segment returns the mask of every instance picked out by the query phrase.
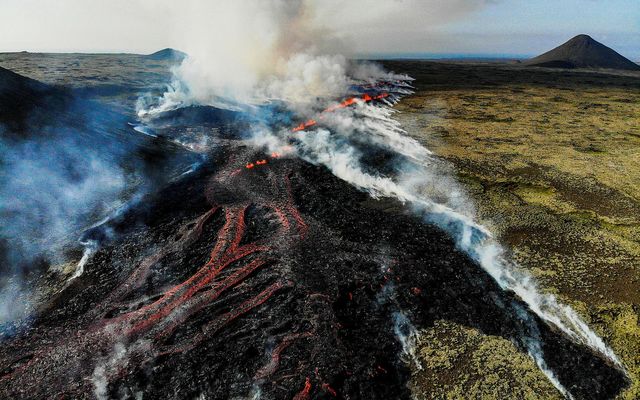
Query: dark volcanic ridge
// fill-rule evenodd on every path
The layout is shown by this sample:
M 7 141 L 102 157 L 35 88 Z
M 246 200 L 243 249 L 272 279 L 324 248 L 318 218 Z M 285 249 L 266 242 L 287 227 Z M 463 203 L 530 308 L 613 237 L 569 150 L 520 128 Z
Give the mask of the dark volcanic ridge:
M 6 130 L 24 133 L 29 125 L 40 125 L 61 109 L 66 108 L 71 101 L 71 97 L 68 92 L 62 89 L 47 85 L 33 79 L 22 76 L 4 68 L 0 67 L 0 135 Z
M 146 58 L 154 60 L 173 61 L 181 61 L 188 56 L 186 53 L 170 48 L 166 48 L 145 56 Z
M 581 34 L 571 39 L 565 43 L 543 54 L 523 62 L 524 65 L 533 66 L 557 68 L 595 68 L 628 70 L 640 70 L 640 66 L 621 55 L 612 49 L 597 41 L 587 35 Z
M 90 221 L 96 222 L 119 208 L 133 198 L 162 185 L 198 161 L 201 157 L 185 149 L 177 143 L 139 134 L 130 123 L 129 116 L 116 107 L 83 96 L 67 88 L 43 83 L 0 67 L 0 219 L 0 294 L 14 281 L 15 275 L 24 278 L 47 266 L 45 260 L 63 257 L 69 242 L 74 243 Z M 26 308 L 12 306 L 7 313 L 22 313 Z M 65 229 L 52 229 L 53 225 L 61 226 L 61 220 Z M 7 314 L 2 314 L 0 320 L 5 321 Z

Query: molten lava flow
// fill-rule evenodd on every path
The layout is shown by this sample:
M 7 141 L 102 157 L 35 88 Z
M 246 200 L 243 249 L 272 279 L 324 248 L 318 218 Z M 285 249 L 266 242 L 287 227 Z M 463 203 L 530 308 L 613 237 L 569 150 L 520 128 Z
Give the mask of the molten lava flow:
M 28 361 L 0 376 L 2 383 L 10 380 L 17 390 L 29 382 L 39 382 L 50 390 L 60 390 L 78 397 L 90 390 L 90 380 L 78 375 L 80 385 L 68 386 L 74 379 L 60 379 L 58 375 L 87 373 L 86 369 L 74 369 L 73 365 L 79 362 L 95 363 L 110 355 L 117 343 L 126 343 L 126 357 L 113 362 L 104 373 L 107 381 L 125 377 L 130 368 L 158 357 L 189 351 L 204 340 L 209 340 L 230 323 L 264 304 L 280 291 L 293 285 L 291 281 L 279 279 L 261 288 L 242 284 L 251 276 L 276 263 L 281 246 L 289 247 L 292 241 L 305 237 L 307 226 L 294 204 L 286 172 L 279 171 L 279 176 L 267 181 L 275 185 L 267 195 L 256 196 L 229 205 L 213 206 L 199 217 L 184 224 L 178 231 L 175 240 L 168 240 L 166 246 L 142 260 L 122 283 L 86 316 L 92 323 L 69 338 L 52 343 L 47 341 L 39 350 L 30 352 Z M 151 297 L 151 302 L 146 301 L 145 293 L 152 268 L 174 255 L 181 254 L 200 239 L 206 226 L 213 220 L 215 216 L 221 216 L 225 222 L 213 239 L 214 244 L 206 260 L 191 276 Z M 247 225 L 245 220 L 248 207 L 253 206 L 270 209 L 278 216 L 280 227 L 268 237 L 244 244 Z M 282 343 L 272 354 L 272 362 L 256 372 L 256 376 L 267 376 L 277 369 L 281 352 L 294 341 L 311 336 L 308 332 L 285 336 Z M 196 314 L 206 308 L 213 313 L 203 325 L 176 338 L 174 334 Z M 227 302 L 243 299 L 222 313 L 216 314 L 214 304 L 224 296 Z M 238 185 L 238 182 L 228 182 L 234 175 L 222 170 L 218 175 L 225 185 Z M 256 161 L 255 165 L 267 164 L 267 158 Z
M 293 132 L 296 132 L 301 131 L 309 127 L 313 126 L 317 124 L 317 121 L 313 119 L 310 119 L 305 122 L 301 123 L 301 124 L 294 128 L 293 127 Z
M 374 100 L 379 100 L 385 98 L 389 96 L 389 93 L 384 92 L 376 96 L 372 96 L 366 93 L 359 97 L 353 97 L 349 98 L 338 104 L 327 108 L 322 113 L 332 112 L 338 109 L 346 108 L 354 104 L 359 100 L 365 102 L 370 102 Z
M 250 162 L 245 165 L 246 169 L 252 169 L 257 166 L 261 166 L 267 164 L 267 160 L 266 159 L 262 159 L 254 162 Z
M 330 113 L 340 109 L 346 108 L 354 104 L 359 101 L 367 103 L 376 100 L 380 100 L 389 96 L 389 93 L 384 92 L 374 96 L 372 96 L 366 93 L 358 97 L 352 97 L 348 98 L 340 103 L 336 105 L 331 106 L 327 108 L 320 113 L 319 119 L 322 119 L 326 113 Z M 310 119 L 297 126 L 292 129 L 292 132 L 297 132 L 302 131 L 308 128 L 317 124 L 317 121 L 314 119 Z
M 206 286 L 220 275 L 224 269 L 233 263 L 253 254 L 270 250 L 267 246 L 252 244 L 239 245 L 245 229 L 244 217 L 247 206 L 239 206 L 225 210 L 225 224 L 220 232 L 215 246 L 210 255 L 209 261 L 198 270 L 192 277 L 168 290 L 164 294 L 161 298 L 146 306 L 118 317 L 114 322 L 122 323 L 121 329 L 125 335 L 131 337 L 152 333 L 156 338 L 169 336 L 180 323 L 218 297 L 224 292 L 237 284 L 256 269 L 266 262 L 262 259 L 256 259 L 240 267 L 233 273 L 210 288 Z
M 307 376 L 303 389 L 292 399 L 295 400 L 305 400 L 309 398 L 310 391 L 312 387 L 309 376 L 308 378 Z
M 282 282 L 278 281 L 265 289 L 257 295 L 244 302 L 238 307 L 231 311 L 215 319 L 203 327 L 202 332 L 198 333 L 191 343 L 186 346 L 173 347 L 164 354 L 182 352 L 193 349 L 197 345 L 204 340 L 210 337 L 216 333 L 226 325 L 237 318 L 245 314 L 254 308 L 264 303 L 270 298 L 279 290 L 285 287 L 292 286 L 293 282 Z
M 271 358 L 269 362 L 257 371 L 254 377 L 255 380 L 261 380 L 266 378 L 270 376 L 278 369 L 280 362 L 281 353 L 294 342 L 298 340 L 312 336 L 312 332 L 305 332 L 303 333 L 292 334 L 283 338 L 281 342 L 272 350 L 271 354 Z
M 253 162 L 248 162 L 245 166 L 246 169 L 252 169 L 257 166 L 261 166 L 265 165 L 269 163 L 269 158 L 274 159 L 280 158 L 283 153 L 287 153 L 292 150 L 291 146 L 286 146 L 282 148 L 281 152 L 272 152 L 270 157 L 260 159 Z M 236 170 L 231 173 L 232 176 L 236 175 L 241 171 Z
M 334 397 L 337 397 L 337 393 L 329 384 L 325 383 L 322 384 L 322 389 L 330 394 Z

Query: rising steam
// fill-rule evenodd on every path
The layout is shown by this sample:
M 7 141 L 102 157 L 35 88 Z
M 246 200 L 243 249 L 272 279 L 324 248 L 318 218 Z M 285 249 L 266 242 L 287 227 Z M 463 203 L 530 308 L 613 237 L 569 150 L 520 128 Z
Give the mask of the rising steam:
M 43 273 L 51 266 L 62 265 L 72 259 L 65 251 L 65 245 L 76 242 L 82 230 L 93 219 L 106 214 L 121 204 L 120 196 L 127 187 L 127 180 L 124 172 L 114 159 L 120 156 L 113 153 L 92 148 L 78 139 L 76 132 L 56 131 L 48 135 L 19 142 L 0 139 L 2 173 L 0 177 L 0 214 L 2 218 L 0 229 L 0 241 L 6 241 L 6 249 L 0 249 L 0 257 L 4 258 L 0 280 L 0 333 L 10 333 L 15 329 L 9 326 L 28 317 L 33 310 L 36 294 L 30 292 L 29 285 L 24 284 L 24 276 L 34 272 Z M 80 276 L 90 254 L 86 250 L 72 276 Z
M 324 31 L 313 24 L 313 8 L 305 1 L 265 0 L 241 0 L 200 6 L 187 11 L 179 23 L 182 36 L 189 38 L 184 49 L 189 55 L 174 71 L 174 79 L 169 88 L 157 104 L 152 105 L 141 103 L 138 111 L 140 116 L 148 116 L 183 106 L 201 104 L 230 109 L 245 109 L 247 105 L 260 104 L 272 100 L 284 100 L 294 104 L 308 103 L 316 97 L 327 97 L 343 95 L 347 85 L 346 74 L 349 63 L 342 54 L 326 52 L 327 48 L 340 46 Z
M 411 205 L 416 213 L 424 216 L 425 220 L 440 227 L 453 237 L 458 247 L 476 261 L 503 289 L 514 292 L 537 315 L 546 322 L 559 328 L 573 340 L 586 346 L 601 354 L 623 369 L 622 364 L 612 351 L 581 319 L 570 307 L 560 304 L 553 295 L 541 292 L 533 279 L 514 263 L 507 259 L 502 248 L 485 227 L 476 222 L 471 204 L 460 187 L 448 175 L 443 175 L 438 162 L 425 150 L 416 153 L 415 146 L 421 146 L 406 136 L 396 137 L 398 126 L 383 118 L 378 118 L 379 124 L 364 124 L 360 122 L 364 116 L 388 115 L 389 109 L 360 103 L 354 110 L 344 110 L 330 127 L 309 132 L 299 139 L 298 154 L 312 163 L 326 166 L 338 177 L 369 193 L 374 198 L 391 197 Z M 379 145 L 379 137 L 396 138 L 385 142 L 388 147 L 407 157 L 407 161 L 396 167 L 396 177 L 390 177 L 379 173 L 366 171 L 363 162 L 362 142 Z M 521 341 L 539 367 L 562 394 L 569 398 L 570 394 L 560 383 L 545 362 L 537 327 L 535 322 L 523 312 L 517 315 L 528 329 Z M 353 118 L 353 124 L 345 124 L 344 119 Z
M 250 144 L 268 148 L 270 152 L 279 151 L 285 146 L 293 145 L 295 154 L 313 164 L 325 166 L 336 176 L 377 198 L 393 198 L 408 204 L 428 222 L 438 226 L 450 234 L 459 248 L 475 261 L 505 290 L 512 291 L 541 319 L 560 329 L 573 340 L 589 347 L 623 368 L 617 357 L 571 308 L 559 303 L 553 295 L 541 292 L 532 278 L 506 257 L 501 246 L 486 228 L 478 222 L 471 202 L 452 177 L 447 167 L 414 139 L 408 137 L 393 116 L 392 104 L 411 91 L 411 78 L 386 72 L 371 64 L 352 62 L 342 55 L 327 51 L 325 37 L 311 23 L 312 9 L 303 1 L 244 1 L 216 7 L 216 13 L 202 15 L 207 24 L 194 24 L 186 29 L 201 33 L 199 37 L 212 34 L 207 26 L 216 26 L 215 36 L 222 40 L 198 41 L 187 51 L 190 55 L 174 72 L 174 80 L 168 91 L 153 104 L 142 104 L 138 115 L 148 118 L 169 109 L 198 104 L 241 110 L 260 117 L 256 107 L 274 100 L 283 101 L 294 115 L 309 122 L 292 131 L 291 126 L 273 127 L 272 121 L 256 121 Z M 525 311 L 516 315 L 526 327 L 522 341 L 532 358 L 563 395 L 570 397 L 545 362 L 536 323 Z M 349 94 L 352 85 L 381 84 L 390 96 L 382 100 L 386 104 L 374 104 L 355 98 L 350 107 L 339 107 L 327 101 Z M 371 148 L 383 149 L 394 157 L 384 174 L 366 160 Z M 407 340 L 410 323 L 402 313 L 395 315 L 398 336 Z

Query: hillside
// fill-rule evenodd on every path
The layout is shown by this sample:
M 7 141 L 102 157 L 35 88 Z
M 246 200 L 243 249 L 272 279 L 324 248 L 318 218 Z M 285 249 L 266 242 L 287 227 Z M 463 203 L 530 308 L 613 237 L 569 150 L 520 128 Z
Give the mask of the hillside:
M 583 34 L 575 37 L 563 44 L 545 53 L 524 62 L 523 65 L 558 68 L 599 68 L 629 70 L 640 70 L 640 66 L 621 55 L 612 49 L 598 42 L 589 36 Z

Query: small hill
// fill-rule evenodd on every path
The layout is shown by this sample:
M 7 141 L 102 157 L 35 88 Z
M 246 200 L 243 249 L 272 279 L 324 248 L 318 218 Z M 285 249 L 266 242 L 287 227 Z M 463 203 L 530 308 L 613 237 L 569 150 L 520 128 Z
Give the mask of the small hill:
M 146 58 L 154 60 L 160 60 L 179 61 L 183 60 L 187 55 L 186 53 L 170 48 L 166 48 L 145 56 Z
M 598 42 L 589 36 L 583 34 L 575 37 L 563 44 L 543 54 L 528 60 L 523 63 L 524 65 L 557 68 L 600 68 L 630 70 L 640 70 L 640 66 L 621 55 L 612 49 Z

